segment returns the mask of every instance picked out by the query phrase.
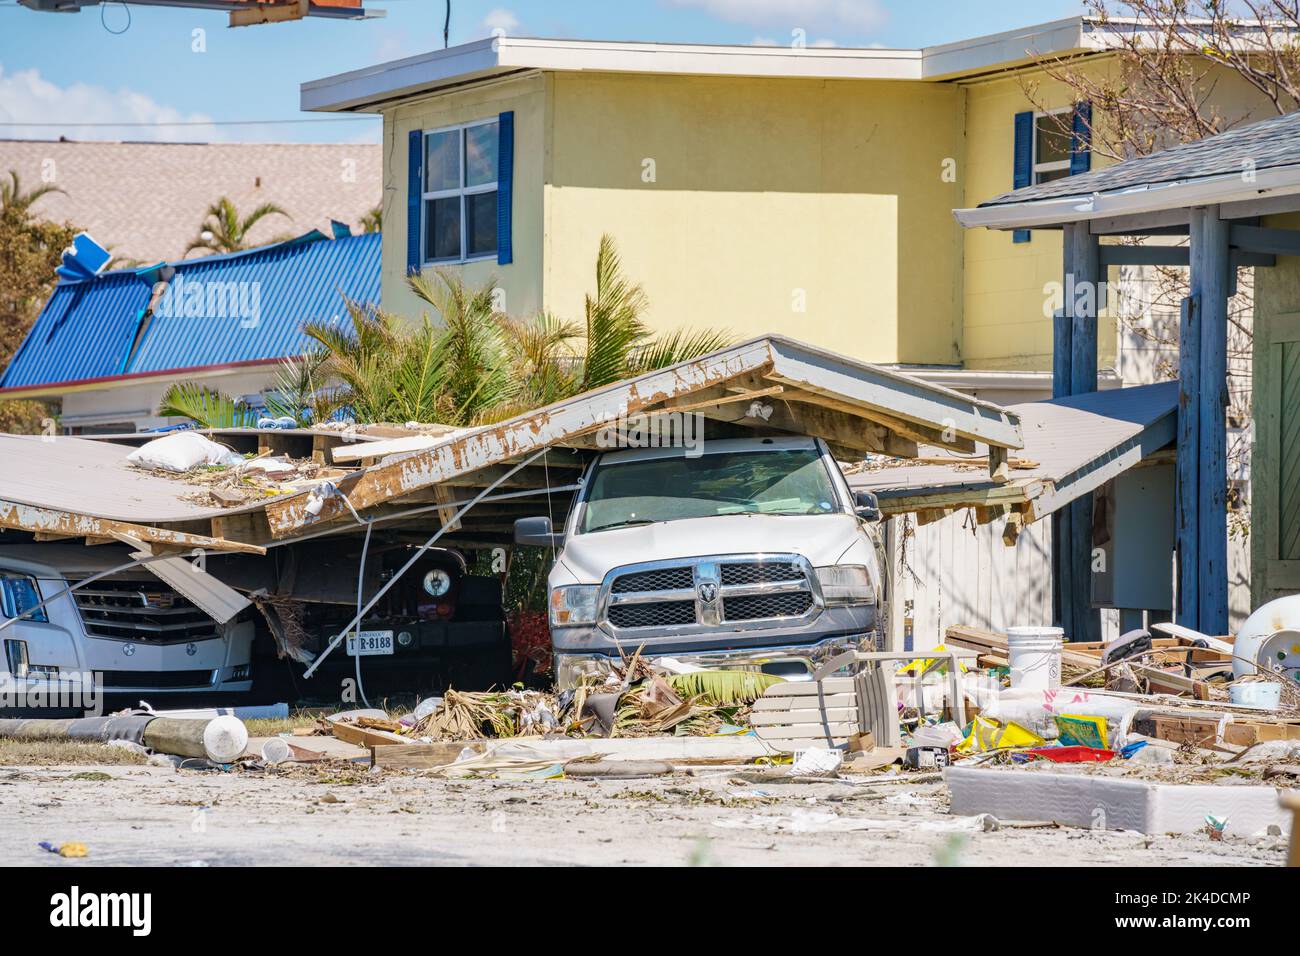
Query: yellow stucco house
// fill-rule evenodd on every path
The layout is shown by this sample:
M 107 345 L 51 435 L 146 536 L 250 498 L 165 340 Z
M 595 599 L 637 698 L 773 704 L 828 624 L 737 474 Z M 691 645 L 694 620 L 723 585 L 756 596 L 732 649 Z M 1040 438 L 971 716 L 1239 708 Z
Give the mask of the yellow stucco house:
M 1060 280 L 1060 232 L 1016 234 L 960 229 L 951 213 L 1002 192 L 1090 168 L 1086 121 L 1076 121 L 1073 143 L 1030 103 L 1025 78 L 1040 82 L 1035 99 L 1049 110 L 1088 111 L 1035 65 L 1038 57 L 1084 57 L 1106 70 L 1118 26 L 1076 17 L 947 45 L 909 50 L 683 45 L 496 37 L 310 82 L 300 88 L 304 110 L 382 112 L 384 168 L 382 305 L 399 313 L 418 315 L 422 308 L 403 282 L 408 270 L 451 264 L 476 284 L 494 276 L 510 313 L 580 316 L 601 233 L 617 238 L 628 274 L 645 286 L 653 327 L 722 326 L 741 336 L 779 332 L 873 362 L 919 366 L 922 376 L 1003 402 L 1037 398 L 1050 393 L 1051 323 L 1044 310 L 1046 284 Z M 1117 383 L 1114 321 L 1101 334 L 1102 386 Z M 1249 95 L 1226 82 L 1214 95 L 1246 103 Z

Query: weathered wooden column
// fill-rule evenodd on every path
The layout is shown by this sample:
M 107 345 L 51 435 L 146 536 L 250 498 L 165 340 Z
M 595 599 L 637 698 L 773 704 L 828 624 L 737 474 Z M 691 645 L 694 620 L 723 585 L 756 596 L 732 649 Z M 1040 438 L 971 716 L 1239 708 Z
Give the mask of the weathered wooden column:
M 1198 456 L 1197 532 L 1198 629 L 1215 636 L 1228 633 L 1227 583 L 1227 511 L 1226 413 L 1228 401 L 1227 368 L 1227 310 L 1232 266 L 1230 257 L 1228 224 L 1220 218 L 1217 206 L 1194 209 L 1191 216 L 1190 284 L 1200 307 L 1199 355 L 1180 356 L 1180 366 L 1190 359 L 1199 361 L 1198 404 Z
M 1087 221 L 1063 226 L 1063 308 L 1053 319 L 1053 398 L 1096 391 L 1097 384 L 1097 316 L 1102 306 L 1103 289 L 1098 238 L 1091 233 Z M 1099 640 L 1099 615 L 1092 607 L 1091 582 L 1092 539 L 1092 494 L 1086 494 L 1053 515 L 1054 610 L 1057 622 L 1073 641 Z
M 1073 274 L 1073 224 L 1063 226 L 1062 293 L 1062 306 L 1053 314 L 1053 375 L 1052 398 L 1063 398 L 1071 393 L 1072 322 L 1069 298 L 1071 288 L 1070 278 Z M 1070 583 L 1073 578 L 1070 546 L 1071 532 L 1070 510 L 1066 508 L 1055 510 L 1051 516 L 1053 593 L 1054 624 L 1067 630 L 1073 628 L 1073 607 Z
M 1195 629 L 1199 626 L 1199 577 L 1197 564 L 1199 524 L 1198 520 L 1199 458 L 1200 305 L 1197 295 L 1193 291 L 1181 302 L 1179 340 L 1179 404 L 1176 459 L 1177 478 L 1176 487 L 1177 508 L 1176 517 L 1177 582 L 1176 623 Z M 1197 242 L 1193 239 L 1192 255 L 1199 251 Z
M 1104 305 L 1104 286 L 1098 237 L 1091 233 L 1088 221 L 1074 224 L 1066 238 L 1072 243 L 1073 288 L 1071 317 L 1071 395 L 1095 392 L 1097 388 L 1098 342 L 1098 316 Z M 1073 641 L 1095 641 L 1100 639 L 1100 614 L 1092 605 L 1091 575 L 1093 542 L 1092 534 L 1093 512 L 1093 495 L 1087 492 L 1070 503 L 1070 540 L 1072 580 L 1073 627 L 1066 633 Z

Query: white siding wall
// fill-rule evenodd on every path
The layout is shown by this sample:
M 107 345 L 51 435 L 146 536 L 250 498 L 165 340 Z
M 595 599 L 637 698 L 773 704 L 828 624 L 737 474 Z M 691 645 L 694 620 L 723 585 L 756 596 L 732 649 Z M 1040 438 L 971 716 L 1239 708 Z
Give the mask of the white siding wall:
M 972 512 L 960 511 L 936 522 L 917 528 L 914 517 L 890 519 L 890 552 L 892 589 L 891 624 L 895 646 L 902 648 L 906 601 L 913 600 L 914 648 L 923 651 L 941 642 L 945 627 L 962 624 L 1000 631 L 1009 625 L 1052 624 L 1051 520 L 1037 522 L 1021 533 L 1015 547 L 1004 546 L 1000 521 L 975 527 Z

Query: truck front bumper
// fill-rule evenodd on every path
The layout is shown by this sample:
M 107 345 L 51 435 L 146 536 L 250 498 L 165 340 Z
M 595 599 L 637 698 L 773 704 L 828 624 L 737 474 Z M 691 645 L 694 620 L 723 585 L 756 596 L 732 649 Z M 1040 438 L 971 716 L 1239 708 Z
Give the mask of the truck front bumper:
M 848 649 L 876 649 L 878 633 L 874 606 L 828 608 L 809 626 L 706 635 L 693 634 L 682 638 L 661 638 L 640 643 L 618 642 L 598 627 L 553 628 L 554 672 L 558 689 L 573 688 L 584 674 L 607 674 L 611 666 L 640 648 L 643 658 L 671 658 L 680 663 L 704 668 L 759 670 L 794 680 L 810 680 L 813 671 L 832 656 Z

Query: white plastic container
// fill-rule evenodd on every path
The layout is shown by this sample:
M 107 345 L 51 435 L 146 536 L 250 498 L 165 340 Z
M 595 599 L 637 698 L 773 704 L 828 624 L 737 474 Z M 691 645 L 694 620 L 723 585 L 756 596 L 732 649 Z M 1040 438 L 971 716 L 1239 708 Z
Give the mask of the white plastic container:
M 1044 690 L 1058 687 L 1060 683 L 1063 630 L 1057 627 L 1041 626 L 1019 626 L 1007 628 L 1009 669 L 1011 689 Z
M 1275 709 L 1280 706 L 1282 685 L 1277 681 L 1259 680 L 1255 681 L 1242 681 L 1229 685 L 1230 702 L 1242 706 Z

